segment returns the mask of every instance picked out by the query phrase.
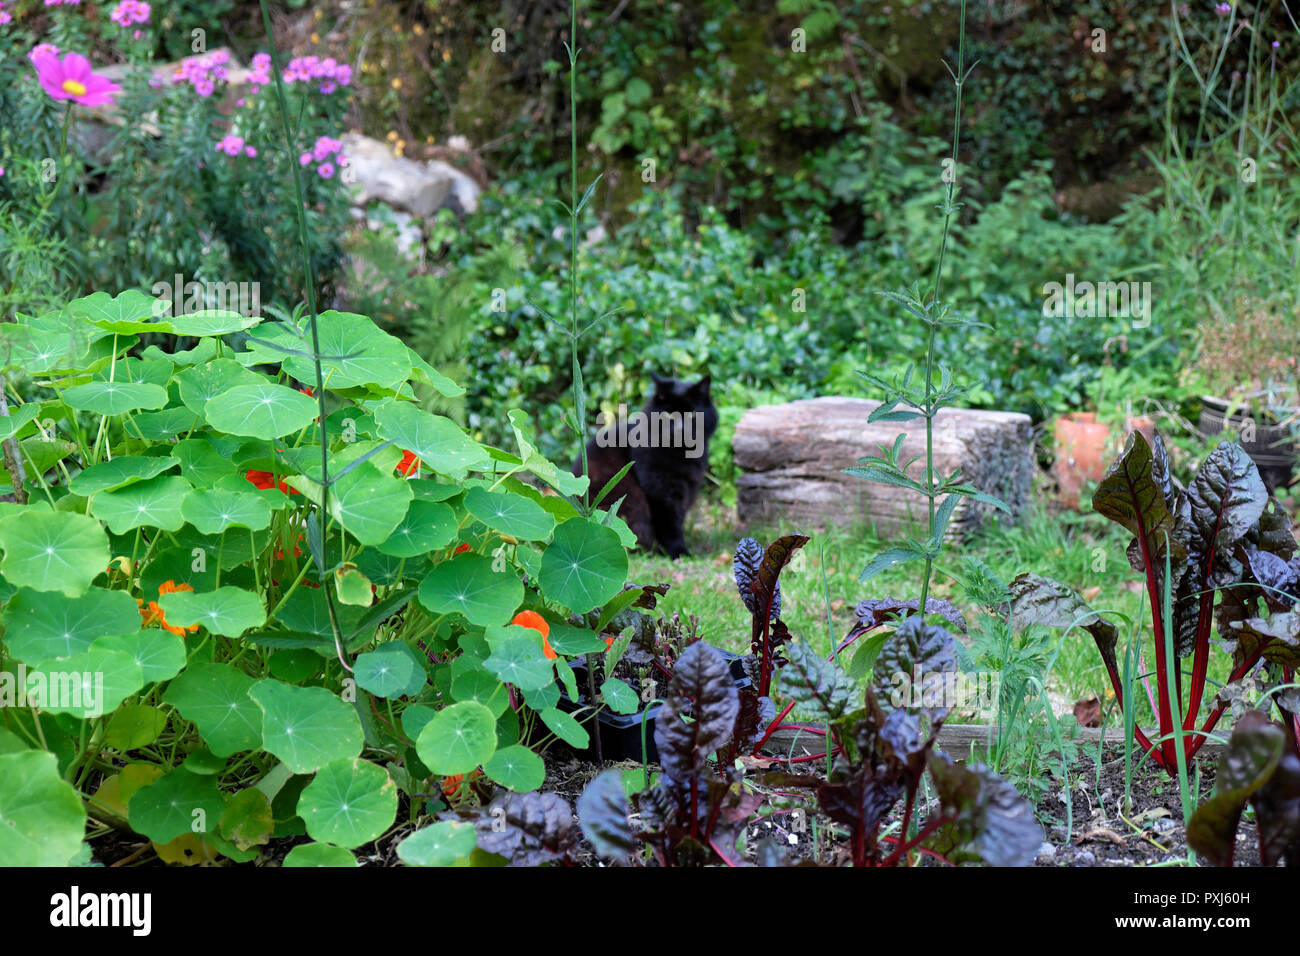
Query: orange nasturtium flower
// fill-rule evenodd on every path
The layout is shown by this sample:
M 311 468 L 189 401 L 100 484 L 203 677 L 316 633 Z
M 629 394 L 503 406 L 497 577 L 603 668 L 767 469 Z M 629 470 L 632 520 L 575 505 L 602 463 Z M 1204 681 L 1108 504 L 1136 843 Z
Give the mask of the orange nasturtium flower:
M 408 450 L 404 450 L 402 459 L 397 468 L 398 473 L 405 477 L 412 475 L 421 465 L 420 459 L 412 452 Z
M 296 490 L 282 481 L 276 481 L 275 477 L 271 472 L 259 470 L 251 470 L 246 473 L 246 479 L 259 489 L 266 490 L 278 486 L 279 490 L 286 494 L 297 493 Z
M 447 776 L 442 781 L 440 787 L 445 796 L 449 799 L 453 798 L 459 790 L 465 778 L 465 773 Z M 470 775 L 470 780 L 473 781 L 481 776 L 480 770 L 476 768 Z
M 169 625 L 166 621 L 164 613 L 157 601 L 150 601 L 146 609 L 142 599 L 137 598 L 137 602 L 142 619 L 142 627 L 149 627 L 156 623 L 166 630 L 179 636 L 183 636 L 188 631 L 197 631 L 198 624 L 183 627 Z M 168 580 L 159 585 L 159 597 L 169 593 L 184 591 L 193 592 L 193 587 L 184 583 L 178 585 L 172 580 Z
M 512 624 L 532 629 L 538 631 L 543 637 L 544 652 L 547 659 L 556 659 L 558 655 L 551 646 L 548 639 L 549 633 L 549 625 L 541 615 L 531 610 L 519 612 L 512 620 Z

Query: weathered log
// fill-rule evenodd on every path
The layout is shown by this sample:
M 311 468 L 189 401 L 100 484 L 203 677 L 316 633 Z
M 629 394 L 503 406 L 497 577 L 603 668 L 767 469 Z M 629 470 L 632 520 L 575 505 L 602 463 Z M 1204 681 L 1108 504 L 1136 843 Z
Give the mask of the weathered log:
M 913 478 L 921 479 L 926 451 L 924 420 L 868 423 L 868 417 L 880 402 L 855 398 L 828 397 L 753 408 L 743 415 L 734 432 L 733 453 L 736 466 L 744 472 L 737 479 L 738 518 L 746 525 L 778 521 L 813 527 L 866 523 L 886 534 L 921 530 L 928 520 L 925 497 L 907 488 L 885 485 L 842 473 L 844 468 L 855 466 L 861 457 L 882 455 L 881 447 L 890 448 L 899 434 L 906 434 L 899 459 Z M 1034 468 L 1030 418 L 1020 413 L 944 408 L 935 418 L 933 438 L 935 465 L 941 478 L 960 468 L 963 481 L 1003 500 L 1015 517 L 1029 502 Z M 949 537 L 961 537 L 982 523 L 992 506 L 963 498 L 949 524 Z

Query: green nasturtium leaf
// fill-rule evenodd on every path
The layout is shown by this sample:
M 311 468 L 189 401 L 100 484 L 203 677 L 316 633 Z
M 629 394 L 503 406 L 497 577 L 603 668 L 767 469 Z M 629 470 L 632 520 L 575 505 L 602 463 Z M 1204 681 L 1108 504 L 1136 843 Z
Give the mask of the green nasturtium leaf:
M 233 526 L 238 526 L 255 530 L 261 530 L 269 525 L 273 508 L 257 493 L 236 493 L 225 490 L 194 490 L 182 502 L 181 511 L 183 518 L 203 534 L 217 534 Z
M 0 442 L 16 436 L 25 424 L 39 418 L 42 407 L 40 402 L 29 402 L 15 407 L 11 406 L 7 416 L 0 417 Z
M 545 656 L 542 646 L 524 637 L 515 637 L 492 643 L 492 653 L 484 663 L 483 667 L 503 682 L 514 685 L 522 690 L 536 690 L 553 682 L 555 677 L 553 665 Z
M 108 538 L 99 522 L 87 516 L 69 512 L 25 510 L 0 519 L 0 547 L 5 551 L 0 563 L 0 573 L 9 584 L 45 592 L 59 592 L 70 597 L 85 594 L 94 578 L 105 571 L 111 555 Z
M 614 531 L 585 519 L 570 519 L 556 528 L 552 542 L 544 552 L 541 565 L 540 580 L 543 591 L 550 597 L 561 602 L 576 613 L 583 613 L 602 606 L 622 590 L 627 577 L 628 563 L 626 550 Z
M 346 474 L 333 485 L 329 498 L 329 511 L 349 534 L 365 545 L 378 545 L 386 541 L 402 521 L 412 497 L 411 491 L 404 480 L 380 472 L 372 462 L 366 461 Z
M 123 752 L 146 746 L 156 740 L 166 727 L 168 717 L 155 707 L 141 704 L 121 706 L 113 713 L 105 733 L 105 740 L 109 746 Z
M 335 570 L 336 595 L 342 604 L 357 607 L 368 607 L 373 603 L 374 597 L 373 585 L 361 571 L 354 567 L 346 567 Z
M 463 474 L 467 469 L 486 464 L 488 457 L 482 446 L 475 442 L 451 419 L 424 411 L 412 403 L 393 399 L 378 405 L 373 413 L 378 435 L 415 454 L 425 466 L 441 474 L 452 476 Z
M 0 859 L 6 866 L 21 867 L 68 866 L 79 851 L 85 831 L 87 815 L 77 791 L 60 776 L 55 755 L 44 751 L 24 750 L 12 753 L 0 753 Z
M 324 766 L 302 792 L 297 805 L 297 813 L 305 822 L 308 834 L 318 841 L 348 848 L 358 847 L 381 836 L 393 824 L 398 802 L 397 789 L 385 770 L 358 757 L 334 761 Z
M 215 590 L 201 593 L 178 591 L 162 595 L 158 602 L 166 617 L 168 624 L 176 627 L 203 626 L 210 633 L 236 638 L 246 631 L 265 623 L 266 613 L 260 597 L 254 593 L 234 586 L 223 586 Z
M 172 407 L 152 412 L 142 412 L 127 422 L 127 430 L 132 436 L 151 442 L 169 442 L 197 427 L 202 419 L 186 407 Z
M 399 339 L 381 330 L 366 316 L 329 310 L 317 316 L 317 332 L 326 387 L 335 390 L 363 386 L 376 386 L 383 389 L 395 390 L 404 383 L 411 373 L 409 350 Z M 289 355 L 283 359 L 283 368 L 301 381 L 315 382 L 315 363 L 305 356 Z
M 561 739 L 577 750 L 585 750 L 590 744 L 590 738 L 588 732 L 578 721 L 568 714 L 553 707 L 549 707 L 540 711 L 539 715 L 545 725 Z
M 91 382 L 69 388 L 62 393 L 63 399 L 70 407 L 106 416 L 117 416 L 129 411 L 159 409 L 166 406 L 168 398 L 166 390 L 158 385 L 133 382 Z
M 193 663 L 170 683 L 162 699 L 177 709 L 182 717 L 195 723 L 208 747 L 217 756 L 226 757 L 235 753 L 260 748 L 262 740 L 262 712 L 248 695 L 256 680 L 229 665 Z
M 178 465 L 178 459 L 170 456 L 153 457 L 120 457 L 93 466 L 74 477 L 69 486 L 74 494 L 85 497 L 104 491 L 112 491 L 133 483 L 151 478 Z
M 335 760 L 359 756 L 364 742 L 360 720 L 355 709 L 324 688 L 314 687 L 301 688 L 268 679 L 257 682 L 248 694 L 263 712 L 263 746 L 296 773 L 310 773 Z
M 497 719 L 509 706 L 509 692 L 501 680 L 480 666 L 475 666 L 471 662 L 465 666 L 454 667 L 451 688 L 451 696 L 456 701 L 476 701 L 487 707 Z M 469 661 L 468 657 L 457 660 Z
M 158 627 L 133 632 L 96 638 L 90 647 L 123 652 L 132 657 L 140 668 L 145 684 L 169 680 L 177 675 L 185 666 L 187 657 L 184 639 Z
M 600 692 L 610 710 L 617 714 L 624 715 L 636 713 L 640 708 L 640 700 L 635 691 L 627 684 L 616 678 L 611 678 L 604 681 L 601 685 Z
M 492 529 L 520 540 L 545 540 L 555 528 L 556 520 L 537 503 L 519 495 L 506 492 L 491 492 L 479 486 L 468 490 L 465 497 L 465 508 L 476 518 Z
M 185 406 L 197 415 L 203 415 L 208 401 L 235 387 L 259 385 L 265 383 L 261 377 L 231 359 L 222 358 L 196 365 L 176 376 L 181 400 Z
M 390 641 L 378 646 L 375 650 L 359 655 L 354 664 L 354 677 L 358 686 L 381 698 L 388 698 L 417 694 L 426 685 L 426 673 L 421 663 L 409 646 L 402 641 Z
M 377 546 L 382 553 L 399 557 L 412 558 L 447 547 L 456 540 L 459 531 L 455 513 L 447 504 L 421 500 L 412 500 L 402 520 L 391 533 L 387 539 Z
M 205 437 L 196 437 L 183 440 L 171 447 L 171 455 L 180 462 L 182 475 L 196 488 L 210 487 L 223 478 L 239 475 L 235 465 L 224 455 Z
M 225 809 L 225 804 L 214 777 L 195 774 L 177 767 L 152 783 L 137 790 L 128 802 L 129 820 L 132 828 L 157 843 L 165 844 L 188 833 L 205 833 L 216 829 Z
M 491 711 L 483 705 L 474 701 L 462 701 L 439 710 L 419 733 L 416 743 L 416 751 L 421 760 L 434 774 L 451 775 L 467 773 L 490 760 L 496 748 L 496 721 Z
M 113 296 L 103 290 L 75 300 L 68 304 L 67 311 L 71 317 L 83 320 L 111 332 L 126 334 L 136 331 L 139 324 L 149 323 L 148 327 L 170 332 L 170 325 L 153 323 L 166 309 L 162 301 L 131 288 Z
M 138 527 L 152 527 L 168 531 L 176 531 L 186 523 L 181 511 L 183 500 L 192 490 L 190 484 L 181 476 L 162 475 L 133 483 L 114 491 L 106 491 L 95 496 L 91 506 L 93 514 L 105 522 L 113 534 L 121 535 Z
M 265 794 L 253 787 L 248 787 L 232 795 L 227 801 L 225 810 L 219 823 L 218 831 L 223 838 L 230 841 L 239 849 L 246 850 L 269 843 L 274 831 L 274 820 L 271 806 Z
M 492 558 L 466 552 L 438 565 L 421 582 L 418 593 L 421 604 L 434 614 L 460 613 L 472 624 L 482 625 L 503 624 L 510 619 L 523 598 L 523 584 L 516 576 L 492 571 Z
M 210 309 L 186 313 L 169 319 L 174 335 L 190 337 L 216 336 L 244 330 L 259 324 L 263 320 L 258 316 L 246 316 L 238 312 L 227 310 Z
M 526 747 L 519 745 L 512 745 L 497 750 L 492 757 L 483 767 L 484 773 L 495 782 L 516 792 L 526 792 L 536 790 L 541 787 L 545 780 L 545 765 L 543 759 Z
M 4 611 L 5 643 L 9 653 L 30 664 L 70 657 L 88 650 L 100 636 L 122 635 L 139 631 L 141 620 L 135 600 L 126 592 L 93 587 L 77 598 L 55 593 L 42 593 L 23 587 L 11 599 Z
M 279 438 L 307 427 L 315 420 L 319 411 L 317 402 L 295 389 L 275 384 L 237 385 L 204 405 L 204 416 L 212 427 L 224 433 L 268 440 Z
M 407 837 L 398 845 L 397 852 L 400 859 L 409 866 L 422 867 L 447 867 L 469 857 L 475 850 L 477 843 L 475 827 L 471 823 L 451 821 L 444 821 L 421 829 Z
M 341 847 L 318 843 L 295 845 L 286 856 L 282 865 L 286 868 L 310 868 L 319 867 L 356 868 L 358 864 L 352 852 Z

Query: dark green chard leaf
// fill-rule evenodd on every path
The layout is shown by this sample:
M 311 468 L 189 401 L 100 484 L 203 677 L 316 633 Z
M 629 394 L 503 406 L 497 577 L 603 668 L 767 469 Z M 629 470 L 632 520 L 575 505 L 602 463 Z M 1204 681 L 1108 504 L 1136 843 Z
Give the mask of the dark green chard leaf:
M 678 660 L 674 675 L 665 693 L 663 709 L 656 716 L 655 741 L 665 773 L 678 785 L 685 785 L 700 778 L 707 770 L 709 755 L 729 744 L 739 710 L 738 694 L 726 662 L 716 650 L 701 641 L 688 647 Z M 689 714 L 693 719 L 689 724 L 682 717 Z
M 577 850 L 577 836 L 572 826 L 572 809 L 561 796 L 549 792 L 520 794 L 500 794 L 473 820 L 477 833 L 477 846 L 486 852 L 502 856 L 510 866 L 530 867 L 568 858 Z M 444 815 L 445 819 L 457 819 L 454 815 Z
M 1237 723 L 1225 752 L 1218 765 L 1215 794 L 1199 807 L 1187 826 L 1187 841 L 1190 846 L 1216 866 L 1232 866 L 1238 825 L 1246 804 L 1270 779 L 1280 763 L 1286 743 L 1286 735 L 1281 725 L 1271 723 L 1261 711 L 1248 711 Z
M 825 659 L 804 645 L 794 644 L 789 647 L 789 664 L 778 673 L 777 690 L 781 695 L 789 698 L 802 707 L 815 708 L 821 718 L 830 721 L 837 720 L 846 713 L 856 692 L 856 687 L 838 665 Z
M 953 862 L 978 859 L 995 866 L 1026 866 L 1032 863 L 1044 839 L 1042 827 L 1034 817 L 1033 807 L 1008 783 L 987 767 L 952 764 L 942 753 L 929 754 L 929 767 L 941 804 L 943 817 L 952 818 L 927 841 L 928 847 Z
M 877 832 L 880 822 L 906 790 L 903 763 L 895 757 L 890 745 L 881 743 L 880 732 L 887 719 L 872 689 L 867 688 L 863 709 L 848 716 L 840 723 L 844 752 L 836 757 L 825 782 L 815 788 L 819 804 L 826 815 L 849 827 L 854 865 L 866 865 L 879 859 Z
M 874 690 L 881 702 L 899 700 L 899 693 L 906 687 L 905 696 L 893 706 L 914 713 L 923 713 L 931 723 L 942 722 L 949 710 L 945 703 L 925 703 L 932 701 L 947 702 L 949 696 L 945 691 L 948 674 L 958 671 L 958 663 L 952 635 L 945 628 L 925 624 L 922 617 L 908 617 L 884 643 L 874 665 Z
M 1179 543 L 1173 535 L 1174 524 L 1172 485 L 1168 472 L 1168 460 L 1162 439 L 1156 435 L 1154 451 L 1140 432 L 1132 432 L 1120 457 L 1110 466 L 1094 494 L 1092 501 L 1094 510 L 1129 530 L 1136 537 L 1135 546 L 1130 548 L 1130 560 L 1136 559 L 1135 570 L 1144 571 L 1149 558 L 1153 574 L 1161 574 L 1165 550 L 1166 534 L 1170 535 L 1174 559 L 1180 558 Z
M 1011 627 L 1017 631 L 1034 624 L 1055 628 L 1082 627 L 1092 635 L 1108 671 L 1114 675 L 1118 674 L 1115 650 L 1119 636 L 1116 627 L 1094 611 L 1070 588 L 1052 579 L 1032 573 L 1025 573 L 1016 577 L 1008 587 L 1012 598 Z
M 581 830 L 599 854 L 609 859 L 622 862 L 638 845 L 629 821 L 627 801 L 620 770 L 612 769 L 603 772 L 590 782 L 576 803 Z
M 1231 622 L 1231 630 L 1221 635 L 1234 654 L 1234 662 L 1239 667 L 1261 654 L 1267 661 L 1287 667 L 1300 667 L 1300 611 L 1276 612 L 1267 618 L 1249 618 L 1245 620 Z
M 740 540 L 735 549 L 733 559 L 733 573 L 739 594 L 751 616 L 756 616 L 760 613 L 758 600 L 754 588 L 763 555 L 763 546 L 753 537 L 747 537 Z M 779 595 L 774 607 L 774 617 L 779 617 Z
M 1300 865 L 1300 746 L 1297 742 L 1294 720 L 1288 719 L 1281 726 L 1286 742 L 1278 765 L 1266 783 L 1257 791 L 1252 799 L 1259 831 L 1261 864 L 1274 867 L 1284 858 L 1288 867 Z
M 1245 551 L 1248 567 L 1255 582 L 1260 585 L 1259 591 L 1271 611 L 1289 610 L 1300 598 L 1300 560 L 1287 561 L 1273 553 L 1248 547 Z
M 1176 586 L 1173 609 L 1173 624 L 1176 652 L 1179 657 L 1191 656 L 1200 641 L 1208 640 L 1211 609 L 1214 601 L 1214 590 L 1225 588 L 1242 580 L 1243 567 L 1233 554 L 1234 547 L 1258 523 L 1264 512 L 1268 496 L 1255 464 L 1238 444 L 1222 443 L 1204 461 L 1180 500 L 1174 536 L 1187 552 L 1181 575 L 1175 570 Z
M 751 649 L 761 665 L 755 688 L 760 695 L 768 695 L 773 674 L 777 667 L 785 662 L 778 649 L 789 640 L 788 630 L 780 620 L 781 606 L 779 576 L 796 551 L 810 540 L 807 535 L 789 534 L 780 538 L 763 551 L 754 538 L 745 538 L 738 543 L 733 560 L 733 569 L 739 593 L 752 617 Z

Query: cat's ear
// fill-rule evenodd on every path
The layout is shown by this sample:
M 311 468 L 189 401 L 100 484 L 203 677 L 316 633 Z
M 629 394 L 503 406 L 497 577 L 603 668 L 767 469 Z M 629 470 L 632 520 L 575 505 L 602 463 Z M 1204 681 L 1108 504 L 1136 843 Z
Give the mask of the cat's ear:
M 652 371 L 651 374 L 652 382 L 657 389 L 672 379 L 664 378 Z
M 707 400 L 710 396 L 711 378 L 711 374 L 706 374 L 692 387 L 692 391 L 696 394 Z

